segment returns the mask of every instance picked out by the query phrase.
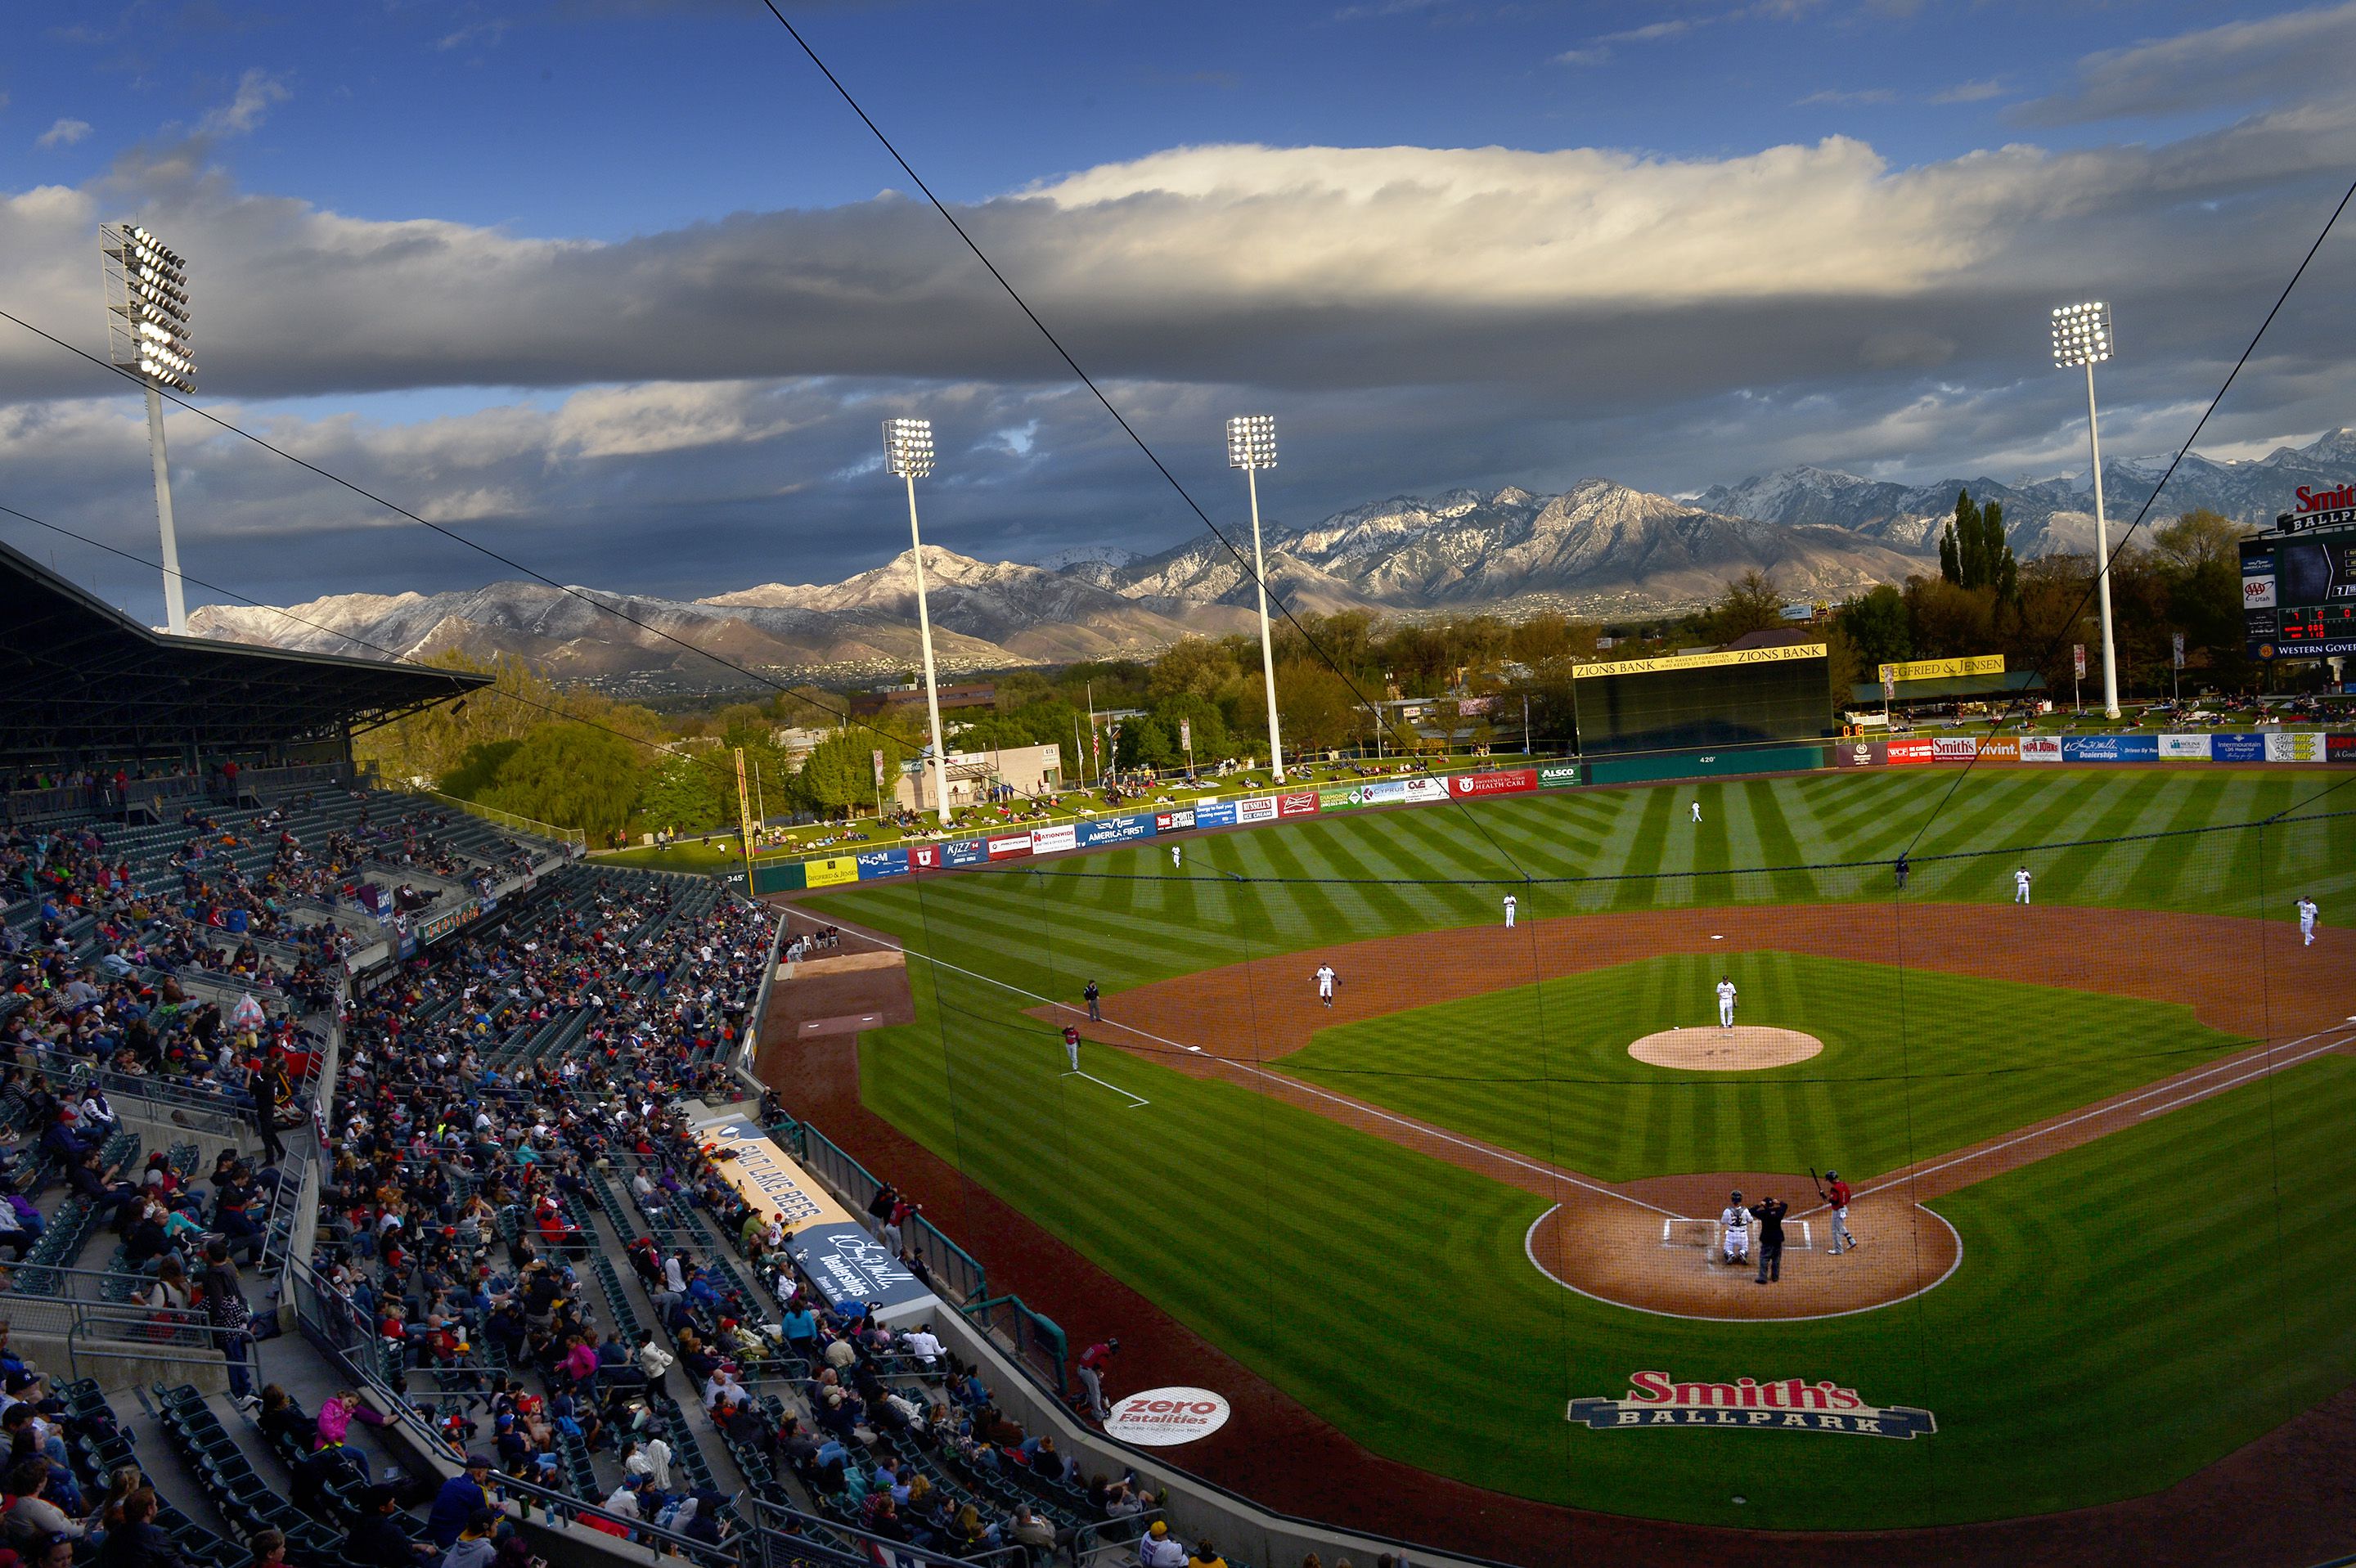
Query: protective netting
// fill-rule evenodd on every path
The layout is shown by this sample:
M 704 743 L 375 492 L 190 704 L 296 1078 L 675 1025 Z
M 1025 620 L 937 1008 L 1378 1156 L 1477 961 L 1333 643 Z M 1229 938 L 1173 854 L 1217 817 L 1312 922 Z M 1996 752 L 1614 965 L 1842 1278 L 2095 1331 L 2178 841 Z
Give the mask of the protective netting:
M 1479 1492 L 1655 1520 L 1797 1531 L 1893 1530 L 2019 1520 L 1985 1539 L 2030 1551 L 2059 1511 L 2142 1499 L 2088 1518 L 2108 1531 L 2199 1532 L 2238 1510 L 2241 1550 L 2297 1561 L 2318 1525 L 2313 1510 L 2269 1507 L 2328 1441 L 2327 1406 L 2356 1375 L 2356 1280 L 2336 1254 L 2356 1177 L 2356 946 L 2338 925 L 2356 891 L 2356 805 L 2328 771 L 1988 769 L 1953 773 L 1839 773 L 1358 812 L 856 888 L 808 906 L 906 946 L 917 1022 L 861 1037 L 859 1104 L 958 1174 L 927 1211 L 1081 1342 L 1118 1333 L 1128 1346 L 1111 1387 L 1213 1386 L 1237 1407 L 1222 1437 L 1174 1457 L 1275 1507 L 1445 1545 L 1525 1558 L 1568 1518 Z M 1787 1203 L 1777 1279 L 1757 1284 L 1771 1215 L 1725 1224 L 1735 1193 Z M 1836 1170 L 1858 1247 L 1837 1252 Z M 2297 919 L 2302 896 L 2322 912 L 2310 944 Z

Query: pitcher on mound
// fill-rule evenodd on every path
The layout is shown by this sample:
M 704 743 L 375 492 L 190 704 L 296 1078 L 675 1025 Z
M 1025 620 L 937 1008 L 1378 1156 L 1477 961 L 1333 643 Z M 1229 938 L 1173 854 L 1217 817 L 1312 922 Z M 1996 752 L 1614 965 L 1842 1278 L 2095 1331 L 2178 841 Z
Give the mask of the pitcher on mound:
M 1721 1027 L 1730 1030 L 1733 1026 L 1737 990 L 1729 974 L 1715 987 Z

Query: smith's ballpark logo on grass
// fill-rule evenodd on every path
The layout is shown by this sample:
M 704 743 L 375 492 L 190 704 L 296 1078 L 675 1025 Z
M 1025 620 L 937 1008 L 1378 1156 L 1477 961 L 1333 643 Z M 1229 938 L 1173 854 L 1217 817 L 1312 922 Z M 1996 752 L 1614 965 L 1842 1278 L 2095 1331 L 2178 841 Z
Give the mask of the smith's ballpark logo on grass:
M 1581 1398 L 1570 1400 L 1566 1418 L 1597 1430 L 1701 1426 L 1748 1430 L 1829 1432 L 1907 1439 L 1936 1431 L 1932 1413 L 1912 1407 L 1880 1407 L 1869 1404 L 1855 1391 L 1826 1381 L 1812 1382 L 1798 1378 L 1763 1381 L 1744 1376 L 1732 1381 L 1678 1381 L 1664 1371 L 1633 1372 L 1628 1395 L 1623 1399 Z

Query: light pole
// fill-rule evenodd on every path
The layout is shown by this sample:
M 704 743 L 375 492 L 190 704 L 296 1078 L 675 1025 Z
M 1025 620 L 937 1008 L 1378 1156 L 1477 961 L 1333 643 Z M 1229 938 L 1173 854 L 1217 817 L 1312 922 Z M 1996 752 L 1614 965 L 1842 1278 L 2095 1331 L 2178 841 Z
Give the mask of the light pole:
M 1269 625 L 1256 478 L 1258 471 L 1277 466 L 1276 426 L 1271 414 L 1231 417 L 1226 426 L 1229 465 L 1247 472 L 1254 549 L 1254 569 L 1262 649 L 1270 751 L 1274 783 L 1285 783 Z
M 2094 366 L 2111 357 L 2114 343 L 2111 312 L 2106 303 L 2091 302 L 2053 308 L 2051 315 L 2052 356 L 2056 368 L 2084 368 L 2086 383 L 2094 498 L 2097 534 L 2097 582 L 2105 716 L 2115 720 L 2120 717 L 2117 688 L 2106 525 L 2094 385 Z
M 905 482 L 912 539 L 912 559 L 940 827 L 945 833 L 951 824 L 946 752 L 941 725 L 914 481 L 933 472 L 934 448 L 930 421 L 923 419 L 895 418 L 882 421 L 887 470 Z
M 170 493 L 160 388 L 168 386 L 183 393 L 194 393 L 197 367 L 190 349 L 189 301 L 185 260 L 140 225 L 101 225 L 101 256 L 108 316 L 111 363 L 139 377 L 144 385 L 159 527 L 167 630 L 185 635 L 187 618 Z

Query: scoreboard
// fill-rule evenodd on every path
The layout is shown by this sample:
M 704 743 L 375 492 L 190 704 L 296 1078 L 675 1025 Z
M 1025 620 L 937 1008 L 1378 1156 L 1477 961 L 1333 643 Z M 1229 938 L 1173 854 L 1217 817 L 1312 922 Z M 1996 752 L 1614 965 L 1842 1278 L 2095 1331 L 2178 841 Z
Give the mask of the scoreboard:
M 2240 547 L 2247 645 L 2250 656 L 2256 659 L 2308 658 L 2356 654 L 2356 528 L 2293 535 L 2276 533 L 2244 540 Z

